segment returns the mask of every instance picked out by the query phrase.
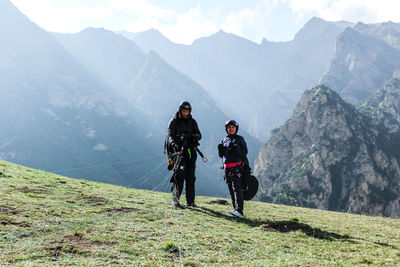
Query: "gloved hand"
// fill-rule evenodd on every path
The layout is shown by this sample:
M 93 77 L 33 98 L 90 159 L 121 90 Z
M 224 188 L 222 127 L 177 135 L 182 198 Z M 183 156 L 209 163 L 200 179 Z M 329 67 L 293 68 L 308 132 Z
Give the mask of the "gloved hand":
M 169 158 L 168 160 L 168 164 L 167 168 L 168 170 L 172 170 L 174 166 L 174 161 L 173 160 Z
M 180 149 L 179 145 L 175 143 L 171 143 L 171 144 L 175 151 L 178 151 Z
M 197 141 L 199 141 L 201 139 L 201 135 L 196 133 L 197 134 L 192 134 L 192 138 Z
M 200 136 L 197 134 L 192 134 L 189 138 L 189 143 L 194 146 L 195 146 L 195 147 L 199 145 L 199 142 L 198 141 Z

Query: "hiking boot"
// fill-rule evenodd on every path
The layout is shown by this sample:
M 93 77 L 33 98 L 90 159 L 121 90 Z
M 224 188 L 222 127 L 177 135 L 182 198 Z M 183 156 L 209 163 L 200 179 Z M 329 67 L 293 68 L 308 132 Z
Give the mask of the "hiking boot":
M 178 202 L 172 202 L 172 205 L 176 208 L 174 209 L 179 209 L 177 208 L 181 209 L 185 209 L 185 207 Z
M 194 208 L 199 207 L 194 203 L 190 203 L 186 205 L 188 206 L 186 207 L 192 207 Z
M 244 218 L 244 215 L 241 213 L 235 210 L 231 210 L 233 211 L 228 211 L 228 213 L 229 213 L 235 216 L 235 217 Z

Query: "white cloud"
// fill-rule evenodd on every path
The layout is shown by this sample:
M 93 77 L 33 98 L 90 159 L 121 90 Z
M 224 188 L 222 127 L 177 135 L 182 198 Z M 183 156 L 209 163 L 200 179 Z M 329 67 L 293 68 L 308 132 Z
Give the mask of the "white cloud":
M 161 33 L 171 40 L 179 43 L 190 44 L 196 39 L 213 34 L 220 29 L 243 37 L 247 31 L 253 32 L 251 37 L 257 36 L 260 41 L 265 34 L 265 28 L 272 6 L 276 5 L 279 0 L 260 0 L 260 4 L 253 9 L 247 8 L 227 14 L 222 7 L 217 5 L 210 10 L 203 10 L 200 5 L 187 11 L 186 13 L 178 14 L 170 10 L 161 9 L 143 0 L 130 1 L 126 0 L 109 0 L 110 7 L 132 13 L 139 17 L 124 28 L 127 30 L 133 32 L 143 31 L 152 28 L 158 29 Z
M 110 9 L 123 11 L 129 13 L 147 17 L 151 17 L 159 19 L 171 19 L 176 14 L 174 10 L 163 9 L 144 0 L 108 0 L 109 6 Z
M 254 41 L 260 41 L 265 35 L 267 28 L 268 22 L 272 9 L 275 4 L 274 2 L 268 1 L 264 5 L 258 6 L 252 9 L 247 8 L 234 12 L 230 13 L 222 24 L 221 27 L 224 31 L 248 38 Z
M 243 8 L 227 12 L 227 8 L 222 6 L 216 0 L 213 8 L 203 9 L 200 1 L 194 1 L 193 5 L 199 4 L 184 13 L 179 13 L 172 8 L 162 8 L 145 0 L 120 0 L 94 1 L 26 0 L 11 0 L 17 7 L 33 21 L 47 30 L 61 32 L 76 32 L 89 26 L 98 27 L 104 27 L 110 29 L 124 29 L 134 32 L 142 31 L 152 28 L 156 28 L 174 42 L 189 44 L 195 39 L 213 34 L 220 29 L 255 41 L 259 41 L 271 33 L 277 34 L 271 27 L 276 27 L 271 20 L 271 15 L 277 16 L 275 12 L 291 12 L 291 16 L 285 13 L 286 17 L 292 16 L 294 21 L 289 21 L 285 25 L 281 25 L 280 32 L 295 32 L 307 20 L 313 16 L 318 16 L 324 19 L 333 21 L 344 20 L 355 22 L 360 21 L 367 23 L 373 23 L 391 20 L 399 23 L 400 17 L 397 13 L 400 8 L 400 1 L 395 0 L 258 0 L 247 4 L 243 2 Z M 87 6 L 92 3 L 91 7 Z
M 94 148 L 93 146 L 93 150 L 100 151 L 105 151 L 109 148 L 107 146 L 101 143 L 99 144 L 97 144 Z
M 132 20 L 129 24 L 125 26 L 125 29 L 132 32 L 138 32 L 147 30 L 151 28 L 157 29 L 169 38 L 170 40 L 181 43 L 190 43 L 195 38 L 203 35 L 204 31 L 209 32 L 209 30 L 204 30 L 209 23 L 198 12 L 198 10 L 190 10 L 186 13 L 179 15 L 174 10 L 163 9 L 144 0 L 109 0 L 109 7 L 113 10 L 121 11 L 129 14 L 133 16 Z M 203 23 L 202 27 L 198 26 Z
M 390 20 L 397 22 L 400 22 L 400 16 L 398 16 L 398 10 L 400 10 L 400 1 L 396 0 L 382 0 L 378 1 L 374 0 L 287 0 L 289 6 L 296 16 L 300 16 L 300 17 L 312 14 L 316 15 L 324 19 L 331 20 L 345 20 L 354 22 L 361 21 L 368 23 L 373 23 L 382 22 Z
M 217 21 L 209 17 L 204 13 L 200 7 L 195 8 L 190 10 L 186 13 L 177 16 L 177 20 L 175 24 L 168 25 L 166 24 L 159 26 L 160 31 L 170 38 L 171 40 L 187 44 L 189 44 L 195 39 L 212 34 L 218 31 Z
M 129 23 L 129 24 L 125 26 L 125 30 L 132 32 L 139 32 L 147 30 L 152 28 L 157 29 L 159 29 L 160 25 L 160 24 L 157 18 L 148 17 L 144 16 L 140 16 L 135 22 Z
M 70 6 L 60 6 L 56 0 L 39 0 L 35 1 L 27 0 L 11 0 L 16 7 L 38 25 L 49 31 L 68 32 L 80 31 L 85 26 L 81 24 L 82 20 L 103 19 L 111 15 L 110 10 L 104 6 L 92 7 Z
M 112 16 L 124 14 L 130 16 L 130 21 L 124 25 L 120 24 L 119 28 L 134 32 L 144 31 L 153 28 L 157 29 L 174 42 L 189 44 L 194 40 L 201 37 L 210 35 L 221 29 L 241 36 L 250 29 L 254 32 L 263 33 L 262 26 L 265 21 L 265 8 L 257 9 L 245 9 L 227 14 L 223 7 L 217 5 L 210 10 L 203 10 L 199 5 L 191 9 L 184 13 L 180 14 L 171 9 L 167 9 L 161 8 L 145 0 L 109 0 L 102 4 L 102 6 L 84 7 L 76 1 L 62 3 L 58 0 L 11 0 L 17 7 L 33 21 L 42 27 L 49 31 L 64 32 L 76 32 L 90 26 L 97 27 L 104 27 L 110 29 L 115 29 L 119 27 L 114 24 L 110 27 L 105 23 L 113 20 Z M 265 2 L 264 4 L 269 5 L 279 0 L 260 0 L 260 3 Z
M 84 129 L 83 127 L 83 132 L 85 136 L 91 139 L 95 138 L 96 136 L 96 132 L 93 128 L 89 127 L 85 127 Z
M 254 26 L 255 22 L 256 12 L 257 11 L 249 9 L 245 9 L 237 12 L 232 13 L 227 16 L 224 22 L 221 26 L 221 30 L 222 29 L 227 32 L 242 36 L 245 29 L 246 28 L 250 26 Z
M 294 12 L 311 11 L 320 10 L 324 8 L 330 4 L 328 3 L 332 1 L 330 0 L 288 0 L 288 3 Z
M 205 36 L 215 33 L 219 28 L 216 21 L 209 17 L 198 7 L 191 9 L 187 12 L 179 15 L 175 14 L 174 18 L 166 22 L 163 17 L 147 16 L 141 16 L 133 23 L 130 24 L 125 28 L 129 31 L 134 32 L 143 31 L 152 28 L 158 29 L 161 33 L 171 40 L 175 42 L 187 44 L 191 44 L 193 40 Z

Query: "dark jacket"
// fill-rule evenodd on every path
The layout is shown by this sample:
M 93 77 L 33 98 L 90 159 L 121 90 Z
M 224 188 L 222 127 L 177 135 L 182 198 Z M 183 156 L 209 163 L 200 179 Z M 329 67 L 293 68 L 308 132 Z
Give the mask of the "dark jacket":
M 195 119 L 194 120 L 190 114 L 186 119 L 181 116 L 180 112 L 177 112 L 174 117 L 170 121 L 168 127 L 168 140 L 170 144 L 176 144 L 180 147 L 184 146 L 184 145 L 188 147 L 193 148 L 197 145 L 202 136 L 197 123 Z
M 247 155 L 248 151 L 247 149 L 247 145 L 243 137 L 235 134 L 236 135 L 227 135 L 221 142 L 218 146 L 218 151 L 219 155 L 223 160 L 223 164 L 240 162 L 247 163 Z

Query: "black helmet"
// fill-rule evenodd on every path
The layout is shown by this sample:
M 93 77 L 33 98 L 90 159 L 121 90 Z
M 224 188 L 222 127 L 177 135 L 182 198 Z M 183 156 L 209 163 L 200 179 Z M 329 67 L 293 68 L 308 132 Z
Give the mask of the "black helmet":
M 232 119 L 227 121 L 226 120 L 225 127 L 227 133 L 228 133 L 227 129 L 229 125 L 234 125 L 236 128 L 236 134 L 238 131 L 239 127 L 239 123 L 236 121 Z
M 181 103 L 179 107 L 179 112 L 184 109 L 190 110 L 188 111 L 191 113 L 192 108 L 190 103 L 186 101 L 185 101 L 181 102 Z

